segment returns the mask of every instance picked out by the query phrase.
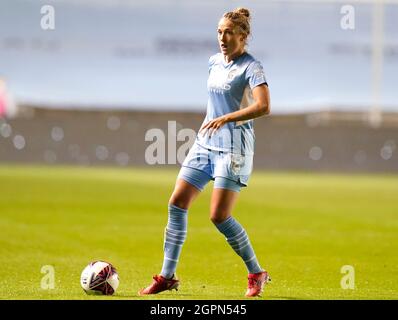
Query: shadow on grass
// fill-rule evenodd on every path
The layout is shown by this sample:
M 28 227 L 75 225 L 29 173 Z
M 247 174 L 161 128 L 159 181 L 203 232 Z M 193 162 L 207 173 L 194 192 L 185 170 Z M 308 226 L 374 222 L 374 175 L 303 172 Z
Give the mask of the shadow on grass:
M 294 297 L 278 296 L 267 296 L 269 297 L 265 297 L 265 300 L 269 299 L 278 300 L 315 300 L 313 299 L 312 299 L 305 297 L 306 298 L 302 297 Z
M 114 296 L 114 298 L 125 299 L 153 300 L 187 300 L 250 300 L 254 300 L 258 301 L 265 300 L 263 301 L 272 300 L 313 300 L 315 299 L 310 299 L 306 297 L 280 296 L 265 296 L 253 298 L 239 297 L 235 295 L 224 295 L 216 297 L 212 297 L 204 295 L 193 294 L 181 293 L 173 294 L 151 295 L 141 296 L 137 294 L 122 294 Z

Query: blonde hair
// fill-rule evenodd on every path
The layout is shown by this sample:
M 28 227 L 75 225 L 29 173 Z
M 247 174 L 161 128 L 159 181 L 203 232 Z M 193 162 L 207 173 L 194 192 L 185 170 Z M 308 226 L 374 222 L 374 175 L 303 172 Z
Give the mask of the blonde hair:
M 243 34 L 246 38 L 250 35 L 250 13 L 248 9 L 239 7 L 241 8 L 238 8 L 233 11 L 224 13 L 223 18 L 229 19 L 234 25 L 234 26 L 239 28 L 239 33 Z

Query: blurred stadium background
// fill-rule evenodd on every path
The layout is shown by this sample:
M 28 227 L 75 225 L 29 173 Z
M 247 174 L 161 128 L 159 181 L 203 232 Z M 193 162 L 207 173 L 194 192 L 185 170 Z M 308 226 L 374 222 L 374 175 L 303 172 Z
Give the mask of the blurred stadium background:
M 197 131 L 206 111 L 207 58 L 218 50 L 215 30 L 218 19 L 225 10 L 245 5 L 253 11 L 252 34 L 248 49 L 263 63 L 270 86 L 272 104 L 271 117 L 255 120 L 256 148 L 255 168 L 338 171 L 372 171 L 387 172 L 398 171 L 397 151 L 398 137 L 398 32 L 397 28 L 398 10 L 397 1 L 350 1 L 354 14 L 350 29 L 343 26 L 347 18 L 347 3 L 340 1 L 180 1 L 176 0 L 139 2 L 107 0 L 91 1 L 45 1 L 8 0 L 0 2 L 0 74 L 3 100 L 9 101 L 0 121 L 0 162 L 91 165 L 146 166 L 145 150 L 151 142 L 145 141 L 145 134 L 151 128 L 167 129 L 168 121 L 177 121 L 177 129 L 190 128 Z M 41 23 L 48 11 L 42 8 L 48 4 L 54 8 L 54 29 L 44 30 Z

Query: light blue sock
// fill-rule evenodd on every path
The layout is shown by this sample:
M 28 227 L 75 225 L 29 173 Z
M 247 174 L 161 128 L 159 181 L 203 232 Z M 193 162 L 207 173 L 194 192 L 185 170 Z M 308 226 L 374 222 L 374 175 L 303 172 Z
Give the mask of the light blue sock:
M 250 274 L 251 273 L 258 273 L 263 271 L 259 264 L 247 234 L 244 228 L 231 216 L 221 223 L 215 225 L 221 233 L 225 235 L 227 241 L 238 255 L 242 258 Z
M 165 229 L 164 242 L 164 259 L 162 268 L 161 275 L 166 278 L 171 278 L 175 272 L 183 244 L 186 238 L 187 228 L 187 210 L 183 209 L 169 203 L 168 210 L 168 223 Z

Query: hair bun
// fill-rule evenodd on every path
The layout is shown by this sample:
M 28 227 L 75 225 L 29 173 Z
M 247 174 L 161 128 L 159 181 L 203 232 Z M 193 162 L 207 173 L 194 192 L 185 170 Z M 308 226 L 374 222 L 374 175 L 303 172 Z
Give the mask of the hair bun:
M 246 18 L 250 19 L 250 14 L 249 10 L 245 8 L 240 7 L 236 9 L 235 8 L 234 12 L 245 16 Z

